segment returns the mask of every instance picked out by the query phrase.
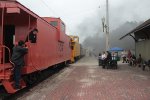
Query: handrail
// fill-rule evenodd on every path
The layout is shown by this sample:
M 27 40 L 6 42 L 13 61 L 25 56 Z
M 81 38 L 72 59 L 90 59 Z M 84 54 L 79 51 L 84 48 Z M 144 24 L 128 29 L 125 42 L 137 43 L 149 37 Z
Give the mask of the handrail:
M 11 61 L 11 58 L 10 58 L 10 49 L 7 46 L 4 45 L 0 45 L 0 48 L 4 49 L 3 48 L 6 48 L 8 50 L 8 53 L 9 53 L 9 62 L 14 66 L 14 63 Z M 3 57 L 4 55 L 2 54 L 3 61 L 2 64 L 4 64 L 4 60 L 6 60 L 4 59 L 5 57 Z M 3 67 L 4 78 L 5 77 L 5 68 Z M 4 51 L 4 50 L 3 51 Z M 4 52 L 3 52 L 4 53 Z
M 14 68 L 15 64 L 11 61 L 10 54 L 10 50 L 7 46 L 3 45 L 0 45 L 0 48 L 6 48 L 8 50 L 9 54 L 9 61 L 13 66 Z M 33 60 L 32 62 L 31 54 L 28 55 L 30 56 L 32 65 L 33 65 Z M 1 63 L 4 64 L 4 58 L 2 53 L 3 62 Z M 33 66 L 38 72 L 39 69 L 34 66 Z M 3 66 L 3 73 L 5 69 Z M 28 46 L 29 48 L 31 47 L 29 46 Z

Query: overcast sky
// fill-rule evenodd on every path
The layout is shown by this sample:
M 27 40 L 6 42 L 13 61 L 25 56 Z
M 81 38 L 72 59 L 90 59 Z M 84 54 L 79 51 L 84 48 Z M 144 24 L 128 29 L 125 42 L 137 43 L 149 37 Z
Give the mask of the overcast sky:
M 67 27 L 67 34 L 71 34 L 78 35 L 82 37 L 83 33 L 80 33 L 80 31 L 78 29 L 80 25 L 84 25 L 83 23 L 87 21 L 92 24 L 98 25 L 100 25 L 96 27 L 101 27 L 101 19 L 104 15 L 105 17 L 105 10 L 106 0 L 16 0 L 18 1 L 33 11 L 40 16 L 60 17 L 65 23 Z M 129 21 L 144 21 L 150 18 L 150 0 L 109 0 L 110 16 L 110 29 L 112 30 L 116 28 L 124 22 Z M 87 36 L 91 34 L 89 34 L 84 34 L 84 36 Z M 93 24 L 92 22 L 93 20 Z

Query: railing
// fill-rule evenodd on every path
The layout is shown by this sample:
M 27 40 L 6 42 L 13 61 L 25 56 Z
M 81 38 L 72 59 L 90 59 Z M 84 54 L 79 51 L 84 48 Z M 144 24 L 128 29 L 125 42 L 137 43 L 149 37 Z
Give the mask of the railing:
M 4 51 L 5 53 L 5 47 L 7 51 L 8 49 L 8 53 L 9 61 L 14 67 L 14 64 L 11 60 L 10 55 L 11 57 L 10 53 L 10 49 L 6 46 L 4 45 L 0 45 L 1 54 L 0 55 L 2 60 L 1 64 L 3 65 L 3 74 L 5 79 L 5 64 L 4 66 L 5 62 L 5 56 Z

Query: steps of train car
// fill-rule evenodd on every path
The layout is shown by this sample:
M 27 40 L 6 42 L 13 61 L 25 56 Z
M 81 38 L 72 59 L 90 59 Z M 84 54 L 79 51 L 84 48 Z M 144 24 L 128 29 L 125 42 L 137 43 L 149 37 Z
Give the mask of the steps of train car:
M 21 86 L 20 89 L 16 89 L 14 83 L 14 81 L 4 80 L 3 79 L 2 83 L 8 93 L 14 93 L 20 90 L 21 89 L 25 88 L 26 86 L 26 85 L 23 79 L 21 79 L 20 82 L 21 85 L 19 86 Z
M 14 84 L 13 73 L 13 69 L 12 65 L 8 64 L 2 64 L 4 65 L 1 64 L 2 67 L 3 65 L 3 69 L 1 66 L 0 71 L 0 81 L 1 83 L 5 88 L 8 93 L 14 93 L 21 89 L 25 88 L 26 86 L 26 85 L 23 79 L 20 80 L 21 86 L 21 88 L 19 89 L 15 89 Z

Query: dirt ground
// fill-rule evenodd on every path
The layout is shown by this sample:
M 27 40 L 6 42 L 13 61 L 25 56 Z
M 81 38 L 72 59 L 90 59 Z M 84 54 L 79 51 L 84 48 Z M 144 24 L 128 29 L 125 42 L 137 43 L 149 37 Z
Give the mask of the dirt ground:
M 118 63 L 118 67 L 120 67 L 116 70 L 108 69 L 102 69 L 101 66 L 98 66 L 97 58 L 93 57 L 85 57 L 75 63 L 70 65 L 70 66 L 65 68 L 56 74 L 50 77 L 31 89 L 27 92 L 17 97 L 17 100 L 150 100 L 150 70 L 146 69 L 146 71 L 142 71 L 141 68 L 128 66 L 127 64 L 123 64 L 120 62 Z

